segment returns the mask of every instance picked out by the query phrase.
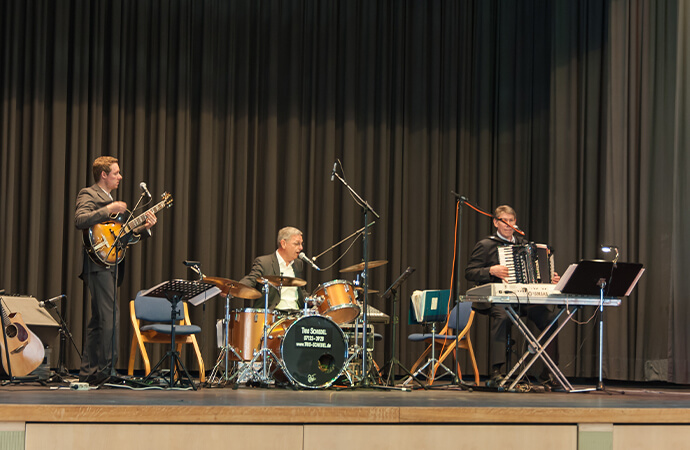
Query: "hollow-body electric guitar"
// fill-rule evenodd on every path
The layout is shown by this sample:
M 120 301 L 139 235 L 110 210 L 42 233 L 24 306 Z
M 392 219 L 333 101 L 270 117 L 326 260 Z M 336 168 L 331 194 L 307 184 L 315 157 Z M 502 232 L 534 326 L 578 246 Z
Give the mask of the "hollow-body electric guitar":
M 120 263 L 124 257 L 127 246 L 139 242 L 140 236 L 133 231 L 146 221 L 146 214 L 150 211 L 154 213 L 172 205 L 172 195 L 166 192 L 162 194 L 162 200 L 151 208 L 131 221 L 125 226 L 126 219 L 129 215 L 129 212 L 115 215 L 109 220 L 95 225 L 83 231 L 83 244 L 92 260 L 97 264 L 108 267 Z

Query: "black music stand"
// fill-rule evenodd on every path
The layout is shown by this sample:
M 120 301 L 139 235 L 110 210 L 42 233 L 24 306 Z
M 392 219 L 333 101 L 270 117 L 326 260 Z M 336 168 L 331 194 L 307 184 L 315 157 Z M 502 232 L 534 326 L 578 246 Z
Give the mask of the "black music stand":
M 395 386 L 395 366 L 399 367 L 406 374 L 419 383 L 422 387 L 426 387 L 396 358 L 396 329 L 399 322 L 397 292 L 400 286 L 416 269 L 412 267 L 408 267 L 380 297 L 384 300 L 392 296 L 393 300 L 392 325 L 391 352 L 391 357 L 380 370 L 381 374 L 385 373 L 388 368 L 388 373 L 383 381 L 386 386 Z
M 599 314 L 598 382 L 596 388 L 580 390 L 570 392 L 580 392 L 594 390 L 601 391 L 605 390 L 603 379 L 603 355 L 604 297 L 620 297 L 629 296 L 644 271 L 642 263 L 618 263 L 610 261 L 592 260 L 583 260 L 579 263 L 569 267 L 556 288 L 560 290 L 562 294 L 568 294 L 594 296 L 600 296 Z
M 220 290 L 214 285 L 208 283 L 193 281 L 176 279 L 164 283 L 144 293 L 144 295 L 152 297 L 165 298 L 171 303 L 171 345 L 170 349 L 153 368 L 149 374 L 142 382 L 146 383 L 163 363 L 166 359 L 170 359 L 170 366 L 168 388 L 173 388 L 175 385 L 175 375 L 176 369 L 181 372 L 179 381 L 182 385 L 182 372 L 193 389 L 196 390 L 197 388 L 182 361 L 176 348 L 175 341 L 175 332 L 176 322 L 182 319 L 178 318 L 177 306 L 180 302 L 187 301 L 193 304 L 197 304 L 208 299 L 217 294 Z

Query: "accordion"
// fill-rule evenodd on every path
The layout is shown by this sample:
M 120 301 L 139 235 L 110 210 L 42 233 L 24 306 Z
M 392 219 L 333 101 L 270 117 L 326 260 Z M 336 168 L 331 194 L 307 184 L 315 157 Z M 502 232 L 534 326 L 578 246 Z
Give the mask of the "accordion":
M 530 243 L 517 245 L 498 247 L 499 264 L 506 266 L 509 270 L 508 283 L 532 283 L 551 283 L 554 272 L 554 263 L 553 252 L 549 245 Z

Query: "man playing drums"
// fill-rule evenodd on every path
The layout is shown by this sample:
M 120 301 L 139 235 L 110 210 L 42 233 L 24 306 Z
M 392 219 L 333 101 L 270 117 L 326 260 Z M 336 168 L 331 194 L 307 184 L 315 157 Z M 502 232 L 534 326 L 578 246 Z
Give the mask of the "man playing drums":
M 292 227 L 285 227 L 278 231 L 277 241 L 278 247 L 275 253 L 258 257 L 254 260 L 250 273 L 240 280 L 240 283 L 259 290 L 262 288 L 260 278 L 273 276 L 304 279 L 305 273 L 305 266 L 303 261 L 299 259 L 299 255 L 303 248 L 303 238 L 302 233 L 299 229 Z M 268 302 L 269 309 L 288 312 L 302 309 L 307 294 L 303 286 L 287 286 L 283 285 L 279 292 L 275 289 L 269 289 Z M 265 301 L 264 296 L 255 300 L 254 308 L 263 308 Z

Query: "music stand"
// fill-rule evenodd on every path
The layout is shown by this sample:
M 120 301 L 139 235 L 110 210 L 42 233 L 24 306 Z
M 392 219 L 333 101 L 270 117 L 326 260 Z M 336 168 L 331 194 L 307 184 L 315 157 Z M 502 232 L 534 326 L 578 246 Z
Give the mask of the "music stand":
M 399 322 L 397 291 L 402 283 L 416 270 L 412 267 L 408 267 L 380 297 L 385 300 L 392 295 L 393 301 L 392 331 L 391 346 L 391 356 L 388 362 L 385 363 L 381 370 L 382 375 L 388 367 L 388 374 L 383 381 L 386 386 L 394 386 L 395 382 L 395 367 L 397 366 L 403 370 L 406 374 L 416 380 L 423 387 L 423 383 L 416 379 L 413 375 L 396 357 L 396 329 Z
M 166 298 L 171 304 L 171 346 L 169 350 L 154 367 L 144 381 L 147 382 L 168 357 L 170 361 L 170 369 L 168 387 L 173 388 L 175 384 L 174 378 L 176 369 L 181 370 L 180 379 L 180 384 L 182 384 L 182 372 L 193 389 L 197 389 L 181 359 L 175 345 L 175 333 L 176 321 L 181 320 L 178 316 L 177 306 L 182 300 L 197 305 L 211 298 L 219 293 L 220 289 L 214 285 L 209 283 L 177 279 L 165 282 L 143 293 L 146 296 L 161 298 Z
M 610 261 L 592 260 L 583 260 L 579 263 L 571 265 L 561 279 L 556 287 L 563 294 L 600 296 L 599 313 L 599 338 L 598 361 L 598 382 L 596 388 L 585 389 L 570 392 L 581 392 L 593 390 L 601 391 L 605 390 L 603 379 L 603 355 L 604 297 L 620 297 L 629 296 L 644 271 L 643 265 L 638 263 L 618 263 Z

